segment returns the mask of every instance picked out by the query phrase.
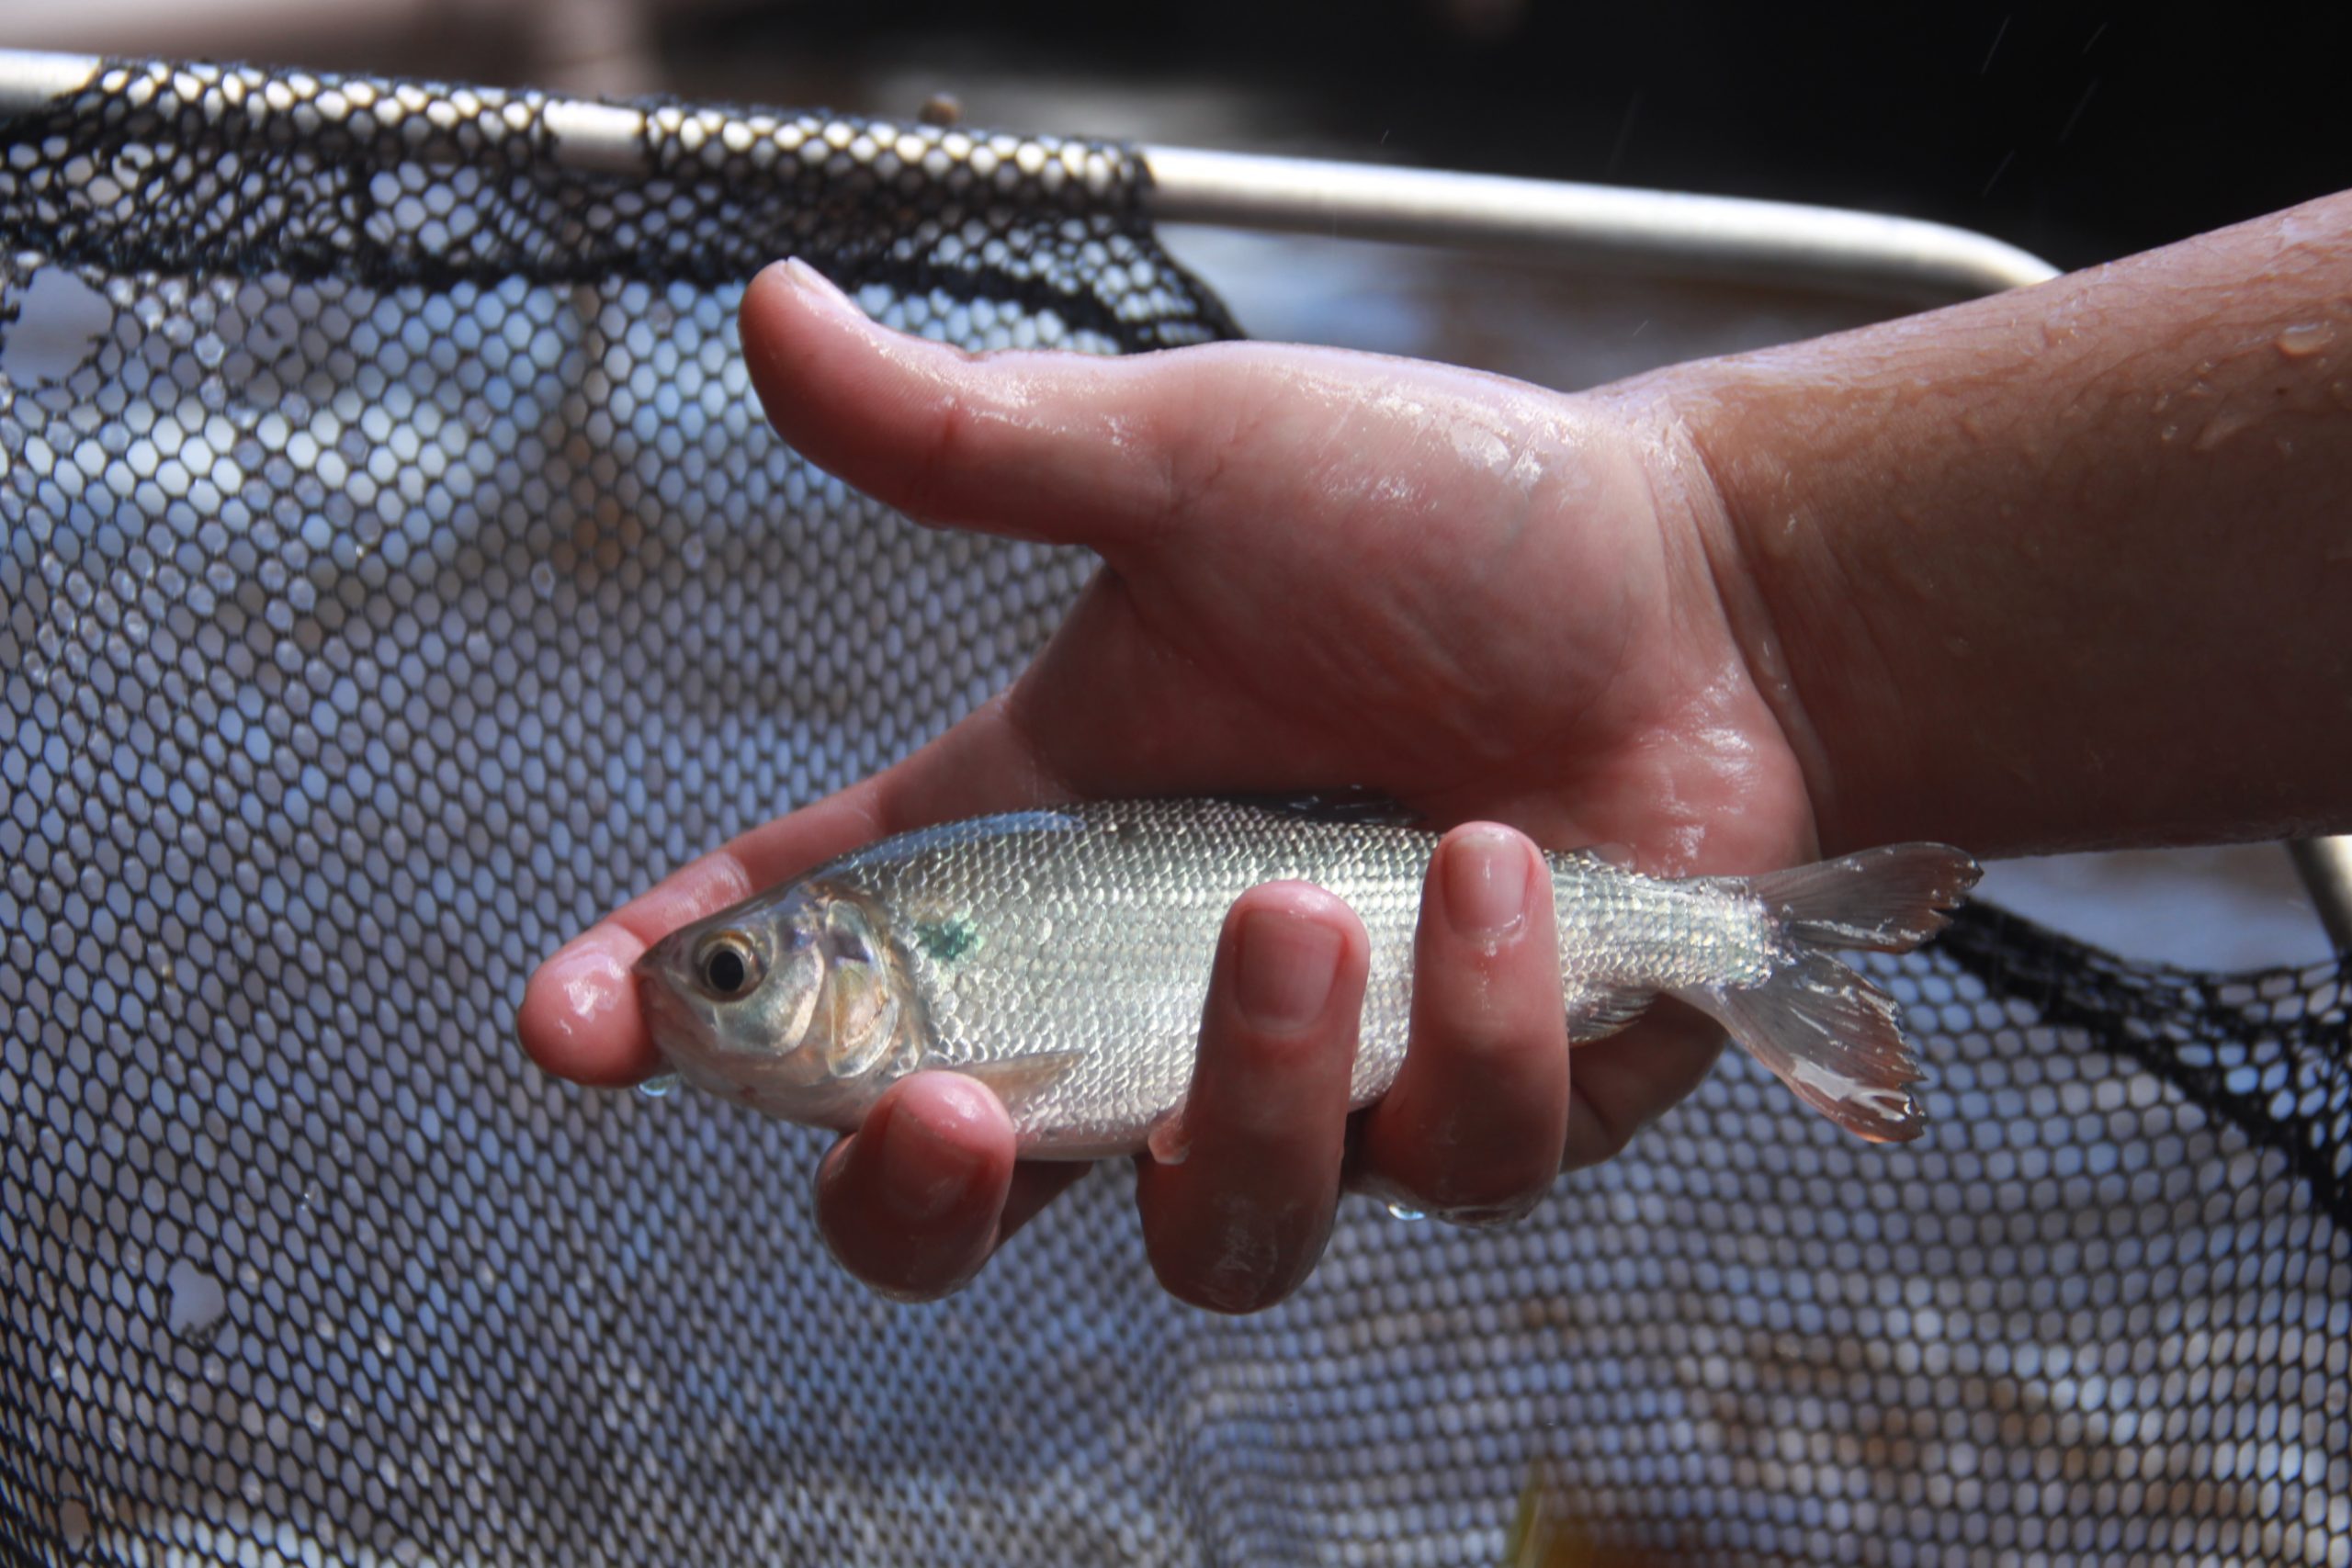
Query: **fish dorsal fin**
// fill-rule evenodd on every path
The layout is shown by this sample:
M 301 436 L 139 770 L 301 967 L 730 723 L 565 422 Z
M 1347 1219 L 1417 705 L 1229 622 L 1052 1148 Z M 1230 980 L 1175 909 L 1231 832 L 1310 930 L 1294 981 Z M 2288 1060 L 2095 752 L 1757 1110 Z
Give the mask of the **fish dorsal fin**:
M 1351 785 L 1322 790 L 1223 794 L 1216 798 L 1267 812 L 1310 821 L 1347 825 L 1400 827 L 1424 827 L 1427 821 L 1422 813 L 1374 788 Z

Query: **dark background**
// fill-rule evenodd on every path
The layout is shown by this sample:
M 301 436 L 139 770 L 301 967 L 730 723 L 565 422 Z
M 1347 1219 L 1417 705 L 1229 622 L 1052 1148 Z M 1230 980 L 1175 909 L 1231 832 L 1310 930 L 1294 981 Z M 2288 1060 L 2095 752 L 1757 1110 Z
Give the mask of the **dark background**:
M 1826 202 L 1933 218 L 1994 233 L 2068 266 L 2106 259 L 2352 186 L 2352 99 L 2341 70 L 2352 54 L 2352 6 L 2070 6 L 2027 9 L 1992 6 L 1581 5 L 1480 0 L 1366 0 L 1346 5 L 1283 5 L 1275 0 L 1028 0 L 982 6 L 933 0 L 841 6 L 779 5 L 685 15 L 662 28 L 660 48 L 691 79 L 698 62 L 728 62 L 730 83 L 752 78 L 763 63 L 816 78 L 919 64 L 952 88 L 960 73 L 1042 70 L 1139 89 L 1196 78 L 1260 100 L 1250 146 L 1487 171 Z
M 2068 266 L 2106 259 L 2352 186 L 2352 4 L 1581 4 L 1567 0 L 318 0 L 312 5 L 221 0 L 121 0 L 100 8 L 0 0 L 0 46 L 227 58 L 627 96 L 644 94 L 912 116 L 929 91 L 958 93 L 977 125 L 1806 200 L 1928 217 L 1990 232 Z

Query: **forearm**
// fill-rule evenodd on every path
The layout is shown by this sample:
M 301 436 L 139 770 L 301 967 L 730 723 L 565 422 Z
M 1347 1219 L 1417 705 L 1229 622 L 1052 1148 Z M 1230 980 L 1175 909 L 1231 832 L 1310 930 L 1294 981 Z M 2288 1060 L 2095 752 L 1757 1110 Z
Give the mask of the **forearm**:
M 1803 756 L 1825 848 L 1936 836 L 1986 852 L 2278 835 L 2352 826 L 2352 194 L 2011 294 L 1801 345 L 1679 368 L 1650 382 L 1687 431 L 1724 502 L 1709 554 L 1751 662 Z

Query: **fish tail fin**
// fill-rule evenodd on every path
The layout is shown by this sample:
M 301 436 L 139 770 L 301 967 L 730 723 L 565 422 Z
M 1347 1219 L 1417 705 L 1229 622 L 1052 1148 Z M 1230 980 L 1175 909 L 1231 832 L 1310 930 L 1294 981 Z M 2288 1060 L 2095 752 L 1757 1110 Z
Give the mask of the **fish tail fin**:
M 1760 983 L 1746 987 L 1704 987 L 1677 994 L 1718 1020 L 1739 1044 L 1805 1101 L 1844 1129 L 1872 1142 L 1907 1142 L 1925 1128 L 1925 1113 L 1909 1088 L 1925 1077 L 1901 1030 L 1898 1004 L 1882 989 L 1833 955 L 1834 949 L 1906 952 L 1935 935 L 1982 874 L 1974 860 L 1944 845 L 1906 843 L 1758 877 L 1749 886 L 1786 935 L 1793 951 Z

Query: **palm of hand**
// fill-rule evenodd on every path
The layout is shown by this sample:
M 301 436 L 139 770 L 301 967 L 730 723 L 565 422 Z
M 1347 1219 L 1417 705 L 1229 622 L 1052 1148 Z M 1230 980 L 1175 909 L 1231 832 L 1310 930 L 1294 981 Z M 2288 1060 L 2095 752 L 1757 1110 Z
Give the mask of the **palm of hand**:
M 1200 474 L 1174 473 L 1165 521 L 1104 539 L 1108 566 L 1012 697 L 1009 714 L 1058 784 L 1085 795 L 1226 787 L 1372 784 L 1445 821 L 1498 817 L 1551 845 L 1622 844 L 1657 873 L 1754 870 L 1809 854 L 1814 833 L 1800 768 L 1715 600 L 1701 515 L 1674 471 L 1671 450 L 1620 410 L 1430 366 L 1242 349 L 1236 375 L 1204 378 L 1233 412 L 1178 406 L 1162 416 L 1216 452 Z M 1283 423 L 1275 410 L 1302 397 L 1317 418 Z

